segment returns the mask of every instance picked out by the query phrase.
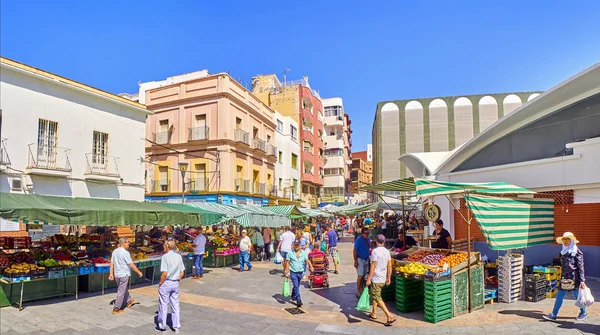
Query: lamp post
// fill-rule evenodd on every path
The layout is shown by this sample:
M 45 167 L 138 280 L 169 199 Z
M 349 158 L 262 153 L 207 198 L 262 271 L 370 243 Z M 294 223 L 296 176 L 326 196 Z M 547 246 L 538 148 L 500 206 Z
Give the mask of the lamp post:
M 187 162 L 180 162 L 178 165 L 181 173 L 182 181 L 182 204 L 185 202 L 184 196 L 185 190 L 185 176 L 189 163 Z

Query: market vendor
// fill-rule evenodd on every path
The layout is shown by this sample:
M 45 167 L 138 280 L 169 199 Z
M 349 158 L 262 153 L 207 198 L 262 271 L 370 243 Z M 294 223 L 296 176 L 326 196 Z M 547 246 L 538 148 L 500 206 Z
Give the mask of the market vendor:
M 394 250 L 397 249 L 401 249 L 401 251 L 405 251 L 404 250 L 413 246 L 417 246 L 418 244 L 416 240 L 411 236 L 404 236 L 402 231 L 398 231 L 398 238 L 395 242 L 392 249 Z
M 452 239 L 450 234 L 443 226 L 443 220 L 439 219 L 435 221 L 435 230 L 432 236 L 437 236 L 437 240 L 433 241 L 431 245 L 432 248 L 441 249 L 451 249 L 452 243 Z
M 164 250 L 164 242 L 163 235 L 159 227 L 153 227 L 144 238 L 144 239 L 148 241 L 150 246 L 151 247 L 156 251 L 160 252 Z
M 227 229 L 227 233 L 230 235 L 235 235 L 235 230 L 233 225 L 229 225 Z

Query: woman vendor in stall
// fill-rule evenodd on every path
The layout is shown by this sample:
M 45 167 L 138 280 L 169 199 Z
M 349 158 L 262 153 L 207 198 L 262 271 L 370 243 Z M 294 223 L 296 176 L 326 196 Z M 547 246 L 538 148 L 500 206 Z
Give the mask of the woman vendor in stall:
M 437 240 L 433 241 L 431 245 L 432 248 L 441 249 L 451 249 L 452 243 L 452 239 L 450 234 L 443 226 L 443 221 L 439 218 L 435 223 L 435 230 L 432 236 L 437 236 Z
M 165 240 L 163 237 L 163 232 L 161 231 L 159 227 L 153 227 L 144 238 L 154 250 L 160 252 L 164 250 L 164 246 Z

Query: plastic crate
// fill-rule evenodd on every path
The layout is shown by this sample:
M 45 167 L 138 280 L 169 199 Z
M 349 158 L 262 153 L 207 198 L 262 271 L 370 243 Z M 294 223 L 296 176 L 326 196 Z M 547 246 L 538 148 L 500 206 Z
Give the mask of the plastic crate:
M 555 273 L 557 272 L 557 268 L 553 267 L 539 266 L 534 266 L 533 268 L 533 272 L 536 273 Z
M 45 270 L 41 271 L 31 271 L 29 275 L 30 275 L 31 279 L 37 279 L 46 278 L 47 276 L 47 271 Z
M 83 266 L 78 268 L 78 275 L 87 275 L 93 273 L 94 273 L 94 266 Z
M 452 310 L 449 311 L 444 314 L 440 314 L 436 315 L 431 313 L 425 313 L 424 316 L 424 320 L 431 323 L 438 323 L 438 322 L 452 318 L 453 314 Z
M 151 266 L 160 266 L 161 262 L 161 260 L 159 259 L 155 260 L 153 260 L 149 263 L 151 263 Z
M 428 292 L 426 292 L 424 298 L 425 302 L 431 301 L 432 302 L 452 301 L 452 292 L 450 291 L 444 294 L 436 295 L 428 294 Z
M 142 268 L 146 268 L 154 266 L 152 265 L 152 261 L 140 261 L 136 266 L 141 269 Z
M 62 271 L 64 271 L 64 276 L 76 276 L 78 273 L 78 268 L 76 267 L 72 267 L 70 268 L 66 268 Z
M 530 282 L 526 281 L 524 286 L 526 291 L 534 291 L 538 289 L 545 289 L 547 285 L 547 281 L 543 280 L 535 282 Z
M 452 287 L 452 282 L 450 279 L 446 278 L 445 280 L 435 281 L 424 281 L 424 285 L 426 289 L 429 288 L 437 289 L 441 288 Z
M 546 295 L 545 295 L 547 299 L 554 298 L 556 296 L 557 290 L 556 288 L 555 290 L 554 290 L 550 292 L 546 292 Z
M 60 270 L 48 270 L 47 275 L 48 275 L 48 279 L 52 279 L 61 278 L 65 276 L 65 271 L 62 269 L 58 269 Z
M 447 300 L 433 301 L 425 300 L 424 305 L 425 311 L 430 310 L 434 310 L 434 311 L 447 309 L 448 308 L 452 309 L 453 305 L 451 304 L 453 303 L 451 299 L 445 299 Z
M 109 273 L 110 271 L 110 265 L 108 264 L 106 265 L 95 265 L 94 267 L 94 271 L 97 273 Z

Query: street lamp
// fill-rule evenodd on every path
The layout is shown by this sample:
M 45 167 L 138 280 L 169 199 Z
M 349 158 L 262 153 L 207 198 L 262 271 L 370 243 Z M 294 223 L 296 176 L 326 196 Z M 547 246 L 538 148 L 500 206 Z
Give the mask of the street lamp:
M 185 201 L 184 199 L 185 187 L 185 176 L 189 163 L 187 162 L 180 162 L 178 165 L 181 173 L 182 181 L 182 205 Z

